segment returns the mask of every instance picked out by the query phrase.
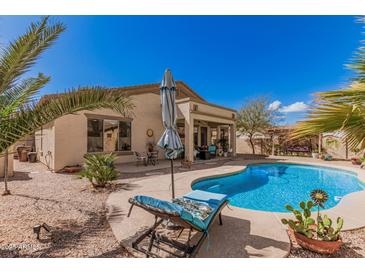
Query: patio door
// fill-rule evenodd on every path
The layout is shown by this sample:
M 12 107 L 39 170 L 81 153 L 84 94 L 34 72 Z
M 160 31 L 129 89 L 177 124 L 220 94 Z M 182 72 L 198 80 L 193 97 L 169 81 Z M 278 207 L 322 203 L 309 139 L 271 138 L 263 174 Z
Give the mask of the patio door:
M 200 128 L 201 130 L 201 135 L 200 133 L 201 142 L 201 146 L 207 146 L 208 131 L 207 127 L 202 127 Z

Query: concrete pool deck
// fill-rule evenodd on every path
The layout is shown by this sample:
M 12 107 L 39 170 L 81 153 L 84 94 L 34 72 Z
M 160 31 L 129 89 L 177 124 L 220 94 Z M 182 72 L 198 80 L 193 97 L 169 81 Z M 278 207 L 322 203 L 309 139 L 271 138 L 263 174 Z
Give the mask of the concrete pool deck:
M 286 257 L 290 251 L 290 242 L 285 226 L 281 224 L 280 219 L 291 215 L 286 213 L 267 212 L 251 210 L 230 206 L 223 210 L 223 226 L 219 226 L 216 222 L 212 227 L 208 237 L 196 257 L 220 257 L 224 258 L 233 257 Z M 130 190 L 111 193 L 107 201 L 109 212 L 109 222 L 116 237 L 126 248 L 136 256 L 143 256 L 131 247 L 131 243 L 141 231 L 152 225 L 154 221 L 154 216 L 139 208 L 134 207 L 131 217 L 127 218 L 129 207 L 128 199 L 136 195 L 146 195 L 166 200 L 171 200 L 170 174 L 144 178 L 135 182 Z M 226 175 L 242 171 L 247 164 L 258 163 L 285 162 L 307 164 L 341 168 L 345 170 L 356 172 L 361 180 L 365 182 L 365 171 L 342 162 L 333 161 L 329 162 L 307 158 L 291 157 L 272 157 L 266 160 L 235 160 L 218 167 L 184 172 L 175 174 L 175 187 L 176 197 L 191 191 L 191 183 L 198 179 L 206 177 Z M 332 217 L 343 216 L 345 220 L 344 229 L 347 230 L 365 227 L 365 216 L 362 211 L 365 206 L 365 191 L 360 191 L 345 196 L 336 207 L 322 212 Z

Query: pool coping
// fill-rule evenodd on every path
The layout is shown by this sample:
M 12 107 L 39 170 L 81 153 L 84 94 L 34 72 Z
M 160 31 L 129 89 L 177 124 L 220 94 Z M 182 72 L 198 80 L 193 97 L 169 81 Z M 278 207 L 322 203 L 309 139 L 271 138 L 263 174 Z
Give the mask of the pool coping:
M 344 195 L 341 199 L 338 204 L 331 208 L 320 211 L 333 219 L 336 219 L 339 215 L 345 219 L 343 231 L 348 231 L 360 229 L 365 227 L 365 218 L 358 219 L 357 217 L 361 217 L 361 211 L 359 215 L 358 211 L 365 207 L 365 202 L 359 202 L 359 200 L 365 201 L 365 188 L 364 189 Z M 199 177 L 191 181 L 190 185 L 191 187 L 198 182 L 204 180 L 234 175 L 244 172 L 249 165 L 264 164 L 278 164 L 282 163 L 289 164 L 294 164 L 329 168 L 353 173 L 364 186 L 365 187 L 365 170 L 363 170 L 358 167 L 351 167 L 340 165 L 335 167 L 329 163 L 333 161 L 323 162 L 308 162 L 303 159 L 299 160 L 291 159 L 259 159 L 257 160 L 247 160 L 251 162 L 242 166 L 241 169 L 225 173 Z M 232 207 L 245 210 L 277 214 L 278 219 L 287 218 L 293 218 L 292 213 L 280 212 L 275 212 L 252 209 L 242 208 L 233 205 L 229 205 Z M 355 204 L 352 200 L 351 204 L 348 200 L 353 196 L 361 196 L 363 199 L 356 197 Z M 229 165 L 235 162 L 239 162 L 241 160 L 227 162 L 225 165 Z M 345 217 L 340 215 L 340 212 L 347 213 Z M 346 222 L 346 218 L 350 219 L 350 223 Z M 351 209 L 356 208 L 355 211 Z

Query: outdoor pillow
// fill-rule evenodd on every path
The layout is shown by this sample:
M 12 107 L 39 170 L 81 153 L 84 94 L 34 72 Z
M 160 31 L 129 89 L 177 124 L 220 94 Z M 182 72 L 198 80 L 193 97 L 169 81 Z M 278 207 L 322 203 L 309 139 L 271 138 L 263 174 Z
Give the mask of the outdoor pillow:
M 193 215 L 194 217 L 199 219 L 203 221 L 209 217 L 209 214 L 214 210 L 206 203 L 200 202 L 190 199 L 185 199 L 187 198 L 179 197 L 181 198 L 177 198 L 173 199 L 173 203 L 177 204 L 181 206 L 187 211 Z
M 227 195 L 223 194 L 215 193 L 199 190 L 195 190 L 191 192 L 182 196 L 185 198 L 190 199 L 201 202 L 205 202 L 206 203 L 211 207 L 215 208 L 222 204 L 227 198 Z

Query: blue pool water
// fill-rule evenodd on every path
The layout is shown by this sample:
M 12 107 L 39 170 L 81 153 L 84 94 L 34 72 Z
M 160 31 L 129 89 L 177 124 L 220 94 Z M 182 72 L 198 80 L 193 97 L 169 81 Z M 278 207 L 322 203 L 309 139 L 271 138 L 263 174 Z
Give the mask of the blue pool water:
M 227 194 L 231 205 L 243 208 L 266 211 L 277 212 L 286 212 L 285 205 L 290 204 L 297 208 L 300 201 L 306 201 L 310 199 L 309 195 L 312 190 L 317 189 L 322 189 L 328 193 L 329 199 L 325 205 L 326 208 L 331 208 L 338 204 L 341 198 L 347 194 L 358 191 L 363 190 L 365 187 L 358 179 L 355 173 L 345 171 L 337 169 L 295 164 L 259 164 L 248 166 L 244 171 L 237 174 L 221 177 L 202 180 L 195 183 L 191 188 L 217 193 Z

